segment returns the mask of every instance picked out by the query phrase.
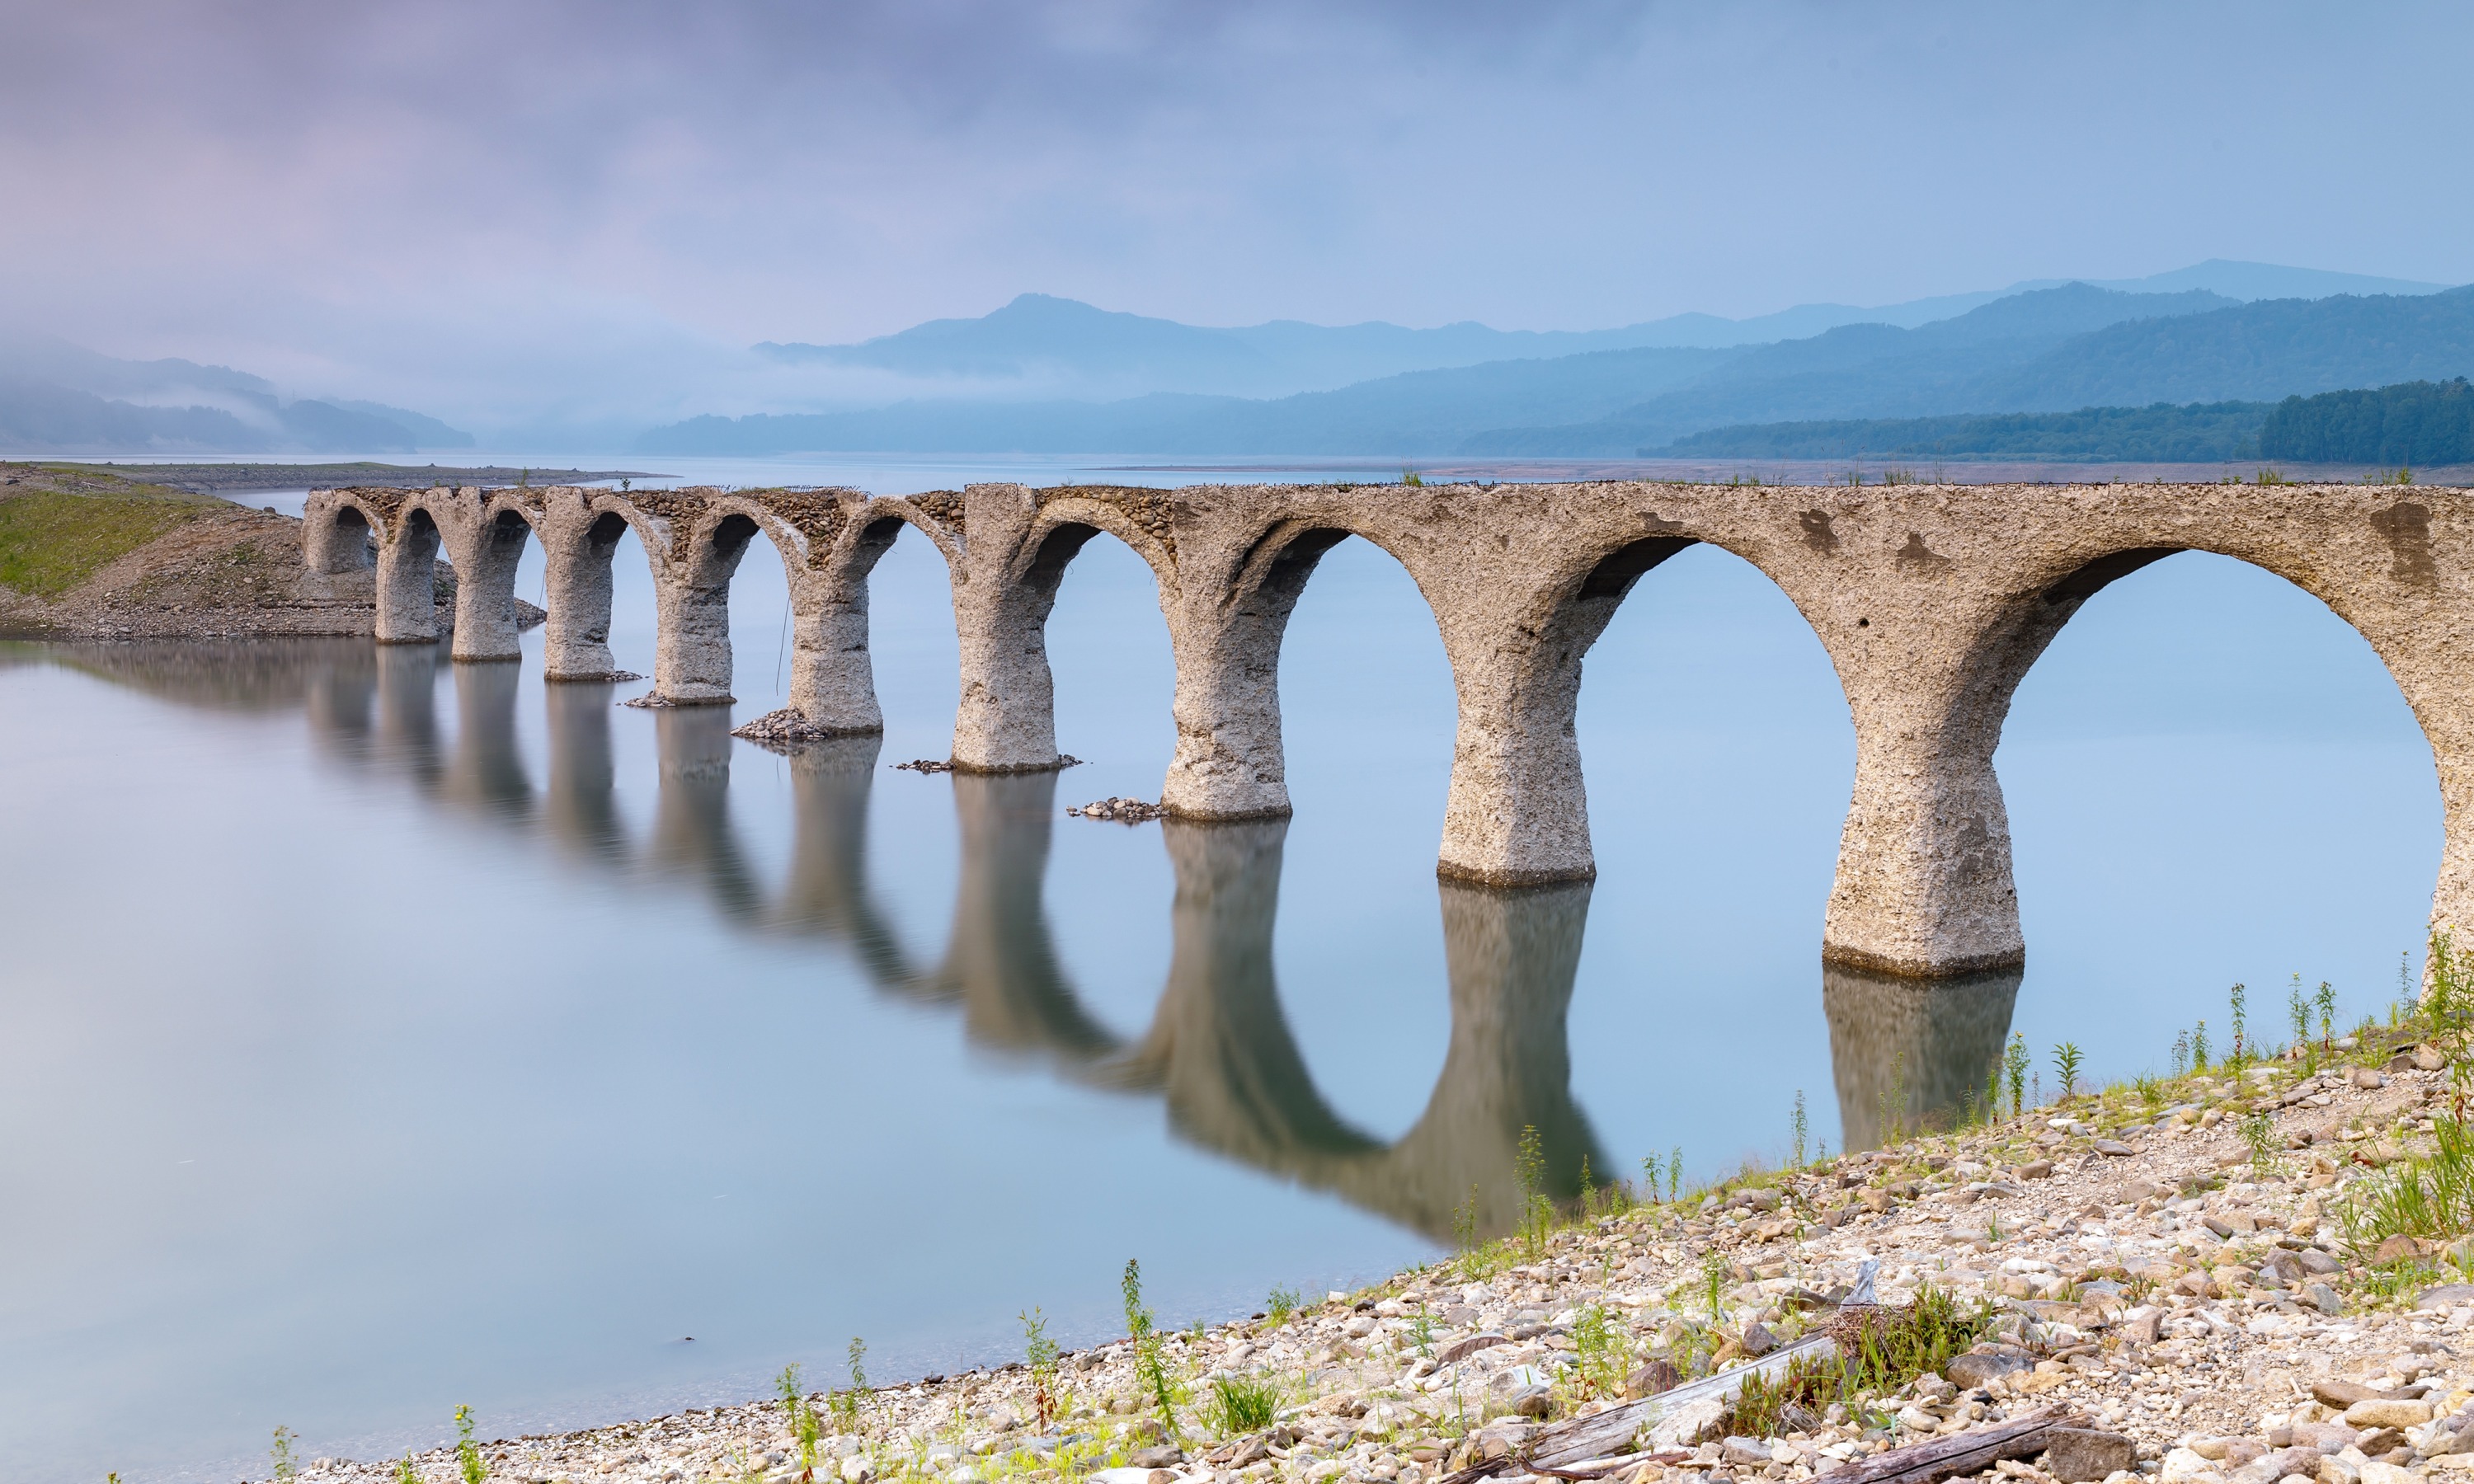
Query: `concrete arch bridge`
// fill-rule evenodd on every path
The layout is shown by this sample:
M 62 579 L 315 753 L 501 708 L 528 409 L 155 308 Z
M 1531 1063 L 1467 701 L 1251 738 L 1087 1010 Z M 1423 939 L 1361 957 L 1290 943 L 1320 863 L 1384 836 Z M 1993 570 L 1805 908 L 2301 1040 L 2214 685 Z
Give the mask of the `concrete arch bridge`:
M 1007 775 L 1058 763 L 1043 628 L 1067 564 L 1097 535 L 1119 538 L 1152 567 L 1176 661 L 1176 750 L 1161 792 L 1171 815 L 1193 822 L 1279 818 L 1288 812 L 1276 677 L 1284 625 L 1323 552 L 1355 535 L 1401 562 L 1429 603 L 1455 678 L 1459 722 L 1438 870 L 1444 877 L 1501 887 L 1587 880 L 1595 873 L 1573 719 L 1586 653 L 1632 587 L 1676 552 L 1708 541 L 1750 562 L 1795 602 L 1832 658 L 1855 723 L 1857 770 L 1824 931 L 1826 961 L 1877 973 L 1931 978 L 2013 970 L 2024 962 L 2005 810 L 1992 759 L 2012 693 L 2037 657 L 2086 599 L 2119 577 L 2179 550 L 2214 551 L 2263 566 L 2318 597 L 2365 635 L 2401 687 L 2434 750 L 2447 820 L 2432 922 L 2474 922 L 2474 494 L 2391 486 L 1725 487 L 1613 483 L 1427 486 L 1201 486 L 1172 491 L 993 484 L 896 498 L 845 491 L 338 490 L 313 491 L 307 504 L 306 557 L 322 572 L 376 563 L 381 643 L 433 641 L 429 575 L 442 545 L 461 573 L 451 652 L 459 661 L 514 658 L 513 577 L 525 539 L 541 539 L 547 561 L 546 673 L 555 680 L 608 676 L 611 554 L 629 529 L 646 551 L 658 598 L 655 692 L 678 706 L 724 702 L 731 691 L 727 585 L 750 540 L 772 539 L 789 575 L 795 651 L 791 704 L 821 733 L 880 730 L 867 637 L 867 574 L 905 525 L 920 529 L 948 563 L 962 669 L 953 762 L 966 772 Z

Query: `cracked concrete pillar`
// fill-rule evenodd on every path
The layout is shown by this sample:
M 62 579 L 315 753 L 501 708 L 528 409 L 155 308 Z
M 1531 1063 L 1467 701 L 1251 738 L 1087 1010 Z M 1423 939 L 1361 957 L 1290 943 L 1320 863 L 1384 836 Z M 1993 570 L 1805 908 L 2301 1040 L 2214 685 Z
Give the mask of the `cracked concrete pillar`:
M 381 644 L 429 644 L 437 640 L 436 605 L 436 560 L 440 543 L 439 528 L 425 510 L 414 509 L 400 515 L 377 552 L 376 586 L 376 640 Z
M 711 523 L 673 532 L 673 550 L 653 564 L 657 618 L 655 693 L 672 705 L 727 705 L 737 700 L 732 694 L 733 658 L 729 620 L 729 583 L 758 528 L 747 516 L 732 514 Z
M 1444 593 L 1437 606 L 1460 706 L 1439 871 L 1444 877 L 1501 887 L 1589 879 L 1596 875 L 1574 719 L 1585 657 L 1638 577 L 1694 541 L 1651 537 L 1611 553 L 1539 621 L 1485 590 Z
M 1036 510 L 1031 492 L 1016 485 L 973 485 L 965 491 L 968 537 L 965 569 L 954 587 L 960 682 L 952 760 L 958 770 L 996 773 L 1048 770 L 1059 766 L 1054 718 L 1054 686 L 1043 632 L 1066 566 L 1093 531 L 1072 527 L 1055 530 L 1032 552 L 1022 551 Z
M 791 676 L 787 705 L 822 731 L 854 735 L 883 732 L 883 716 L 874 687 L 869 628 L 869 574 L 899 535 L 902 522 L 889 518 L 874 521 L 861 532 L 849 555 L 823 570 L 790 569 Z
M 531 528 L 522 515 L 509 509 L 491 518 L 474 518 L 452 557 L 458 579 L 450 658 L 457 661 L 510 660 L 521 659 L 521 632 L 516 621 L 514 590 L 517 571 Z
M 597 515 L 581 506 L 582 491 L 570 499 L 559 498 L 568 491 L 552 491 L 550 519 L 544 535 L 546 610 L 544 652 L 545 680 L 564 682 L 607 681 L 618 671 L 608 642 L 612 615 L 614 553 L 629 528 L 623 516 L 608 511 Z

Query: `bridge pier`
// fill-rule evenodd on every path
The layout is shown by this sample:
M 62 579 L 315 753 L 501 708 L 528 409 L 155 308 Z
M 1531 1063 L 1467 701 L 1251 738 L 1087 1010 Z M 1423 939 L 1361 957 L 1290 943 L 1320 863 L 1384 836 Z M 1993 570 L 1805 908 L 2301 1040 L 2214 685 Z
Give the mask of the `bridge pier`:
M 899 522 L 882 519 L 861 532 L 848 557 L 828 553 L 825 570 L 787 566 L 790 580 L 791 674 L 787 705 L 800 713 L 811 726 L 831 733 L 854 735 L 883 733 L 883 714 L 874 687 L 870 639 L 868 574 L 900 533 Z
M 532 526 L 515 510 L 503 510 L 491 518 L 485 508 L 476 517 L 462 521 L 449 554 L 458 578 L 450 657 L 455 661 L 510 660 L 521 659 L 521 638 L 514 607 L 516 574 Z
M 731 692 L 734 661 L 729 622 L 729 582 L 758 529 L 753 521 L 736 514 L 707 527 L 678 532 L 671 537 L 673 549 L 684 540 L 686 552 L 670 551 L 654 562 L 653 578 L 656 593 L 656 647 L 654 693 L 671 706 L 727 705 L 736 701 Z
M 1060 766 L 1055 728 L 1053 676 L 1045 647 L 1045 626 L 1067 564 L 1092 534 L 1087 528 L 1055 530 L 1038 547 L 1026 551 L 1035 511 L 1031 493 L 1016 485 L 987 485 L 967 489 L 968 547 L 965 565 L 954 586 L 960 680 L 952 761 L 958 770 L 997 774 L 1052 770 Z
M 606 682 L 618 669 L 608 640 L 612 617 L 615 551 L 628 529 L 624 517 L 613 512 L 596 513 L 585 504 L 582 491 L 552 491 L 543 538 L 546 566 L 544 664 L 545 680 L 560 682 Z
M 1548 595 L 1542 619 L 1525 605 L 1506 604 L 1490 568 L 1478 565 L 1456 575 L 1450 588 L 1436 581 L 1435 607 L 1452 666 L 1459 709 L 1453 765 L 1438 870 L 1446 878 L 1502 887 L 1593 879 L 1596 875 L 1575 718 L 1585 656 L 1610 623 L 1625 596 L 1646 572 L 1696 542 L 1685 537 L 1638 539 L 1603 556 L 1571 585 Z
M 1337 529 L 1314 529 L 1296 535 L 1263 565 L 1260 576 L 1226 599 L 1200 585 L 1186 593 L 1171 631 L 1176 672 L 1173 708 L 1177 742 L 1162 792 L 1162 804 L 1172 815 L 1200 821 L 1287 817 L 1293 810 L 1287 787 L 1278 671 L 1286 626 L 1320 559 L 1348 534 Z
M 400 515 L 380 544 L 376 556 L 375 637 L 379 644 L 428 644 L 437 640 L 435 580 L 436 560 L 441 540 L 440 528 L 425 510 L 415 508 Z

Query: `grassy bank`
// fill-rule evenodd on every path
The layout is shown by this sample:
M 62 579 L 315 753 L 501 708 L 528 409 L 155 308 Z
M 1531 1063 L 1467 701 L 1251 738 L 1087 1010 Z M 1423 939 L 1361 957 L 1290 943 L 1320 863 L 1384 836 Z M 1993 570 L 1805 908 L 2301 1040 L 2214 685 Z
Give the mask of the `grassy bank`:
M 0 586 L 48 600 L 72 590 L 112 562 L 226 503 L 214 498 L 140 483 L 81 466 L 0 465 Z

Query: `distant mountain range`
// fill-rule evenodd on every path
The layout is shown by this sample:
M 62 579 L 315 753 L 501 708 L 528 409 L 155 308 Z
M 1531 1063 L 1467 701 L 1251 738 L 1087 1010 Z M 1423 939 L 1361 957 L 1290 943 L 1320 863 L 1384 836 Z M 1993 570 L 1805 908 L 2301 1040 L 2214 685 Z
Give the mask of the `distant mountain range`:
M 854 345 L 760 344 L 758 353 L 785 363 L 872 369 L 924 381 L 946 381 L 973 400 L 986 400 L 1009 388 L 1013 399 L 1113 400 L 1164 392 L 1267 398 L 1336 388 L 1410 371 L 1641 347 L 1722 348 L 1811 337 L 1842 325 L 1862 323 L 1909 328 L 1955 317 L 2000 299 L 2074 280 L 2035 280 L 1999 290 L 1930 298 L 1871 308 L 1818 302 L 1739 321 L 1695 312 L 1612 329 L 1589 331 L 1501 331 L 1471 322 L 1416 330 L 1379 322 L 1327 327 L 1290 320 L 1225 329 L 1100 309 L 1072 299 L 1028 293 L 982 318 L 934 321 Z M 2214 260 L 2144 279 L 2097 281 L 2089 286 L 2140 296 L 2204 291 L 2227 300 L 2437 292 L 2441 285 L 2261 264 Z
M 801 450 L 1125 453 L 1168 455 L 1634 456 L 1710 429 L 1751 424 L 2066 411 L 2089 406 L 2268 400 L 2340 388 L 2447 377 L 2474 371 L 2474 290 L 2243 302 L 2206 288 L 2139 294 L 2074 283 L 2003 296 L 1955 316 L 1912 326 L 1844 324 L 1806 338 L 1725 348 L 1642 347 L 1499 361 L 1376 378 L 1335 390 L 1271 398 L 1163 394 L 1104 401 L 913 400 L 863 411 L 693 419 L 647 434 L 638 447 L 653 453 L 752 454 Z
M 0 343 L 0 450 L 64 454 L 140 453 L 401 452 L 473 446 L 472 437 L 424 415 L 366 401 L 282 398 L 271 383 L 243 371 L 174 359 L 140 362 L 111 358 L 56 340 Z

